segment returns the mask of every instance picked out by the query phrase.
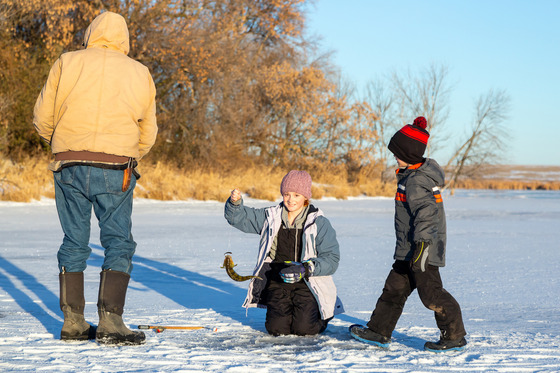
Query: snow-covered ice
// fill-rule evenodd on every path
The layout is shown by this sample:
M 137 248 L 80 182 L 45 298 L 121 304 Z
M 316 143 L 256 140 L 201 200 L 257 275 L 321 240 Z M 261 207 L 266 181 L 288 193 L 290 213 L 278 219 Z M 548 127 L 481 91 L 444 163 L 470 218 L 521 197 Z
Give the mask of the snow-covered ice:
M 250 274 L 256 259 L 258 236 L 245 234 L 227 225 L 223 215 L 223 202 L 172 202 L 135 200 L 132 231 L 138 244 L 123 320 L 133 329 L 139 324 L 198 325 L 219 328 L 216 330 L 147 332 L 147 344 L 140 346 L 101 346 L 92 341 L 67 343 L 58 339 L 63 320 L 59 306 L 56 255 L 62 236 L 53 200 L 28 203 L 0 202 L 0 372 L 193 372 L 197 371 L 218 372 L 522 372 L 560 372 L 560 192 L 542 191 L 458 191 L 453 195 L 444 195 L 448 222 L 447 266 L 441 270 L 444 286 L 460 302 L 467 331 L 468 348 L 462 352 L 436 354 L 423 351 L 423 342 L 439 338 L 432 312 L 423 307 L 416 293 L 412 294 L 394 333 L 391 348 L 383 350 L 356 341 L 347 334 L 348 325 L 368 320 L 392 263 L 394 242 L 393 221 L 393 200 L 386 198 L 357 198 L 344 201 L 322 200 L 312 202 L 324 211 L 336 230 L 341 248 L 341 264 L 334 278 L 347 312 L 333 319 L 325 333 L 317 337 L 269 336 L 264 329 L 264 310 L 251 309 L 247 312 L 241 307 L 248 283 L 232 282 L 221 267 L 225 252 L 231 251 L 240 275 Z M 99 273 L 103 255 L 97 225 L 93 220 L 91 240 L 92 254 L 85 273 L 86 299 L 86 320 L 97 323 L 96 307 Z M 248 199 L 246 205 L 262 207 L 273 203 Z

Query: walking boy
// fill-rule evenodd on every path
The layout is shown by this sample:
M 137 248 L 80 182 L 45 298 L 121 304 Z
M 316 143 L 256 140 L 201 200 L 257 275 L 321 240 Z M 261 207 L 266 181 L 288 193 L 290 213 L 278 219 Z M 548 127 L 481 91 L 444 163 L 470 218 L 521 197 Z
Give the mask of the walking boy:
M 450 293 L 443 288 L 439 268 L 445 266 L 446 226 L 445 214 L 440 189 L 444 182 L 444 172 L 434 159 L 422 158 L 430 135 L 426 130 L 427 123 L 425 117 L 417 117 L 411 125 L 406 125 L 393 136 L 387 148 L 396 156 L 399 167 L 397 174 L 398 186 L 395 201 L 395 217 L 396 245 L 394 257 L 395 261 L 387 278 L 381 295 L 366 327 L 359 325 L 350 325 L 350 332 L 353 337 L 361 341 L 383 347 L 389 347 L 392 333 L 402 312 L 408 296 L 416 289 L 424 306 L 434 311 L 436 322 L 441 333 L 439 342 L 426 342 L 424 348 L 434 352 L 463 349 L 467 343 L 464 338 L 466 334 L 463 323 L 460 306 Z

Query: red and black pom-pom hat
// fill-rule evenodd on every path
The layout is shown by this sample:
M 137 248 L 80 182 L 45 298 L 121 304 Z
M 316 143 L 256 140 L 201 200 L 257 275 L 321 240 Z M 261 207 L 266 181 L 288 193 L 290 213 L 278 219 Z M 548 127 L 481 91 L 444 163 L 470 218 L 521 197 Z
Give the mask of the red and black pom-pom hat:
M 426 129 L 427 125 L 427 120 L 421 116 L 415 119 L 412 125 L 408 124 L 395 133 L 388 144 L 388 148 L 396 157 L 409 164 L 416 164 L 424 161 L 423 155 L 427 146 L 427 143 L 430 135 Z

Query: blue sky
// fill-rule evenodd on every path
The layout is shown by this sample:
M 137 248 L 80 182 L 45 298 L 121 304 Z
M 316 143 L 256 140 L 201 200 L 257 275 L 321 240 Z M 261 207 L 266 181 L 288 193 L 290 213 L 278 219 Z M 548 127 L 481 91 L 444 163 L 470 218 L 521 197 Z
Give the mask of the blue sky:
M 433 155 L 442 163 L 446 163 L 453 148 L 472 122 L 475 99 L 493 89 L 505 90 L 511 98 L 511 107 L 506 125 L 512 137 L 502 163 L 530 165 L 560 165 L 560 25 L 560 0 L 393 0 L 316 0 L 307 10 L 307 34 L 322 38 L 320 43 L 322 51 L 333 50 L 333 62 L 339 66 L 344 76 L 362 89 L 367 82 L 395 71 L 416 71 L 434 64 L 447 66 L 449 82 L 452 86 L 449 108 L 450 112 L 446 127 L 450 135 L 449 145 Z

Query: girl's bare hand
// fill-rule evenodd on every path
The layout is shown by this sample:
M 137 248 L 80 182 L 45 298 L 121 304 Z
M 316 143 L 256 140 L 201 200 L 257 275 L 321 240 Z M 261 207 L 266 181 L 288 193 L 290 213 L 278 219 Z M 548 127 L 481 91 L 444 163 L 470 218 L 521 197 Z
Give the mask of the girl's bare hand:
M 236 188 L 237 189 L 232 190 L 230 198 L 231 202 L 236 202 L 241 199 L 241 192 L 240 190 Z

